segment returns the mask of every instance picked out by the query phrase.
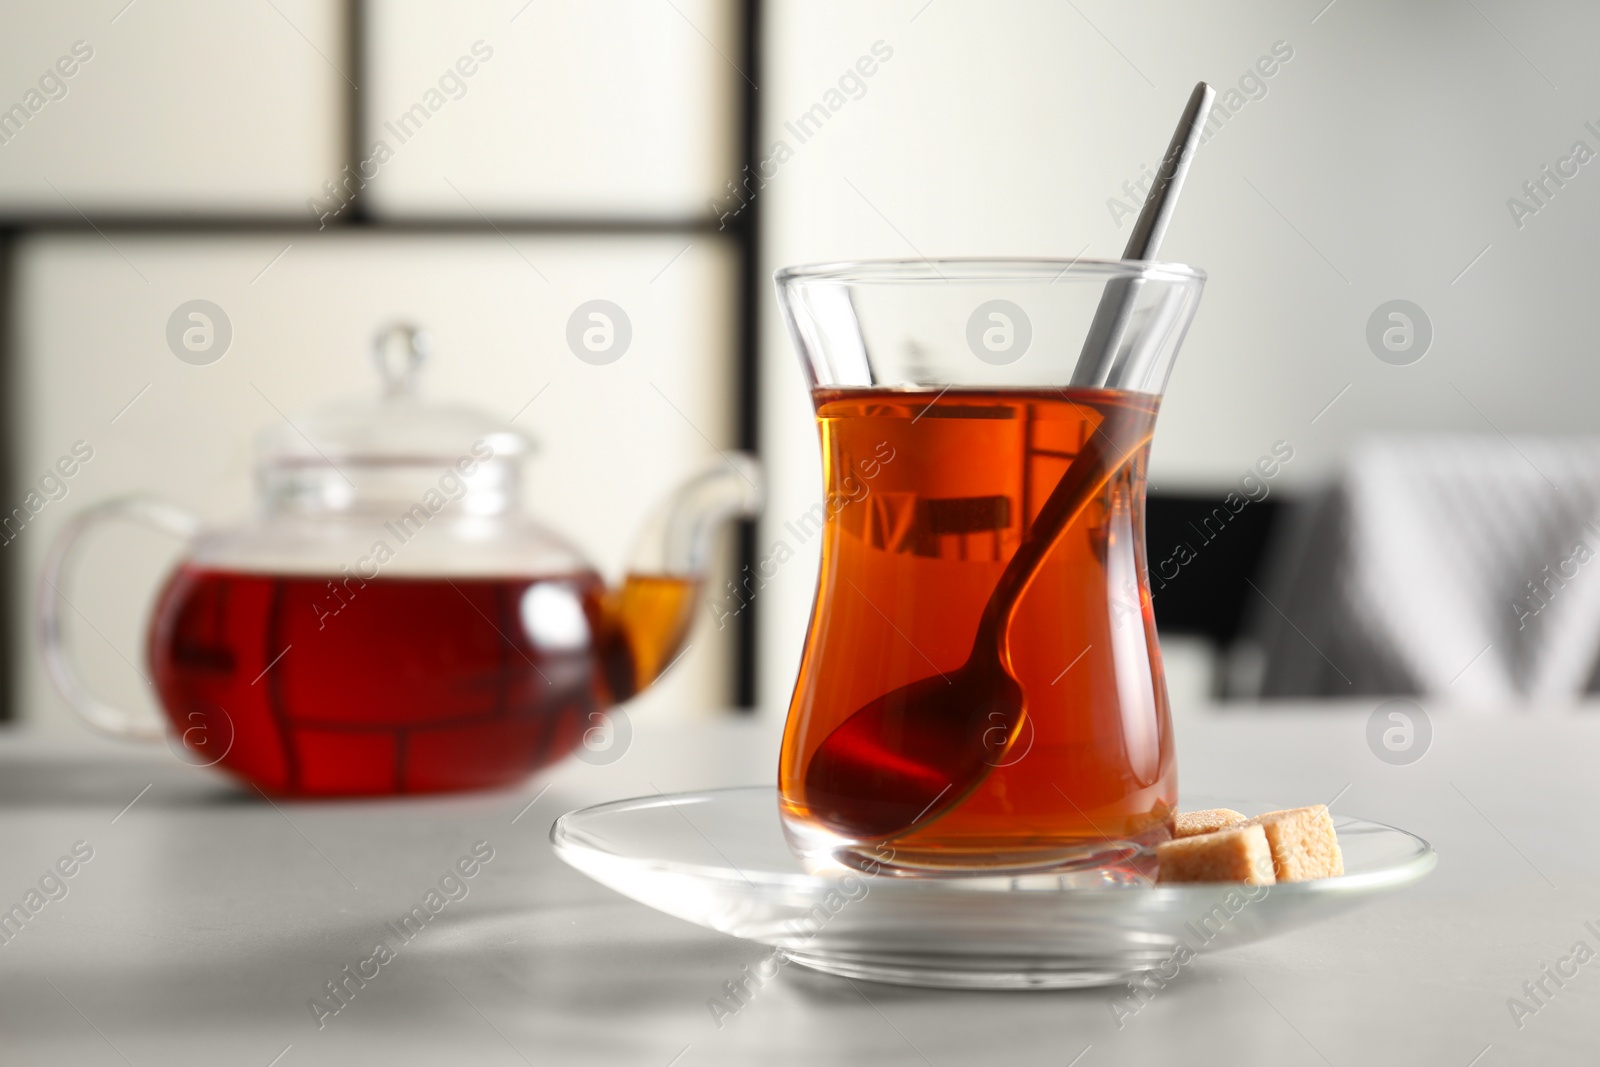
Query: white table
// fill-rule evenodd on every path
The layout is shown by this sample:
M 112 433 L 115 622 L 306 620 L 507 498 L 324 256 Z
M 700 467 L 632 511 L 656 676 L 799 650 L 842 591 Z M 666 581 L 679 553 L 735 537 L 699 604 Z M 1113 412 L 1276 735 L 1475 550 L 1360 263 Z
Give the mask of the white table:
M 844 981 L 790 967 L 719 1030 L 705 1003 L 762 950 L 650 911 L 591 883 L 553 858 L 545 837 L 552 819 L 572 807 L 626 795 L 773 780 L 775 729 L 746 721 L 679 727 L 637 722 L 630 751 L 610 767 L 572 763 L 514 793 L 389 803 L 269 805 L 167 755 L 87 740 L 67 746 L 14 737 L 0 740 L 0 905 L 10 906 L 80 839 L 95 853 L 11 943 L 0 946 L 0 1063 L 60 1065 L 557 1064 L 1000 1064 L 1043 1065 L 1176 1062 L 1291 1065 L 1593 1063 L 1600 1048 L 1600 958 L 1588 963 L 1517 1029 L 1506 1003 L 1581 939 L 1600 953 L 1600 875 L 1595 817 L 1600 807 L 1600 715 L 1591 710 L 1491 718 L 1435 712 L 1432 749 L 1413 766 L 1385 765 L 1366 746 L 1368 704 L 1194 713 L 1178 725 L 1184 788 L 1298 804 L 1339 797 L 1335 809 L 1401 825 L 1432 840 L 1441 855 L 1438 870 L 1420 886 L 1366 909 L 1266 943 L 1202 958 L 1119 1030 L 1105 990 L 1011 994 L 926 991 Z M 319 1030 L 308 1001 L 353 965 L 480 839 L 496 851 L 468 888 Z

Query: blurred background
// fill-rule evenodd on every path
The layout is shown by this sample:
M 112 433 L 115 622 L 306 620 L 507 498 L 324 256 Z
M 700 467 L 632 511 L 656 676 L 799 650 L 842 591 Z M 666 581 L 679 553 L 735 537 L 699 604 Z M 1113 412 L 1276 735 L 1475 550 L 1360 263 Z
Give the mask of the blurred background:
M 403 316 L 434 335 L 424 394 L 480 407 L 535 437 L 531 506 L 616 578 L 652 501 L 721 449 L 758 452 L 770 478 L 766 516 L 729 539 L 689 651 L 634 712 L 669 719 L 744 710 L 779 718 L 788 703 L 815 579 L 815 545 L 803 546 L 736 616 L 723 612 L 722 582 L 770 551 L 821 493 L 809 400 L 770 291 L 771 271 L 797 261 L 952 255 L 1117 256 L 1188 89 L 1205 78 L 1220 96 L 1162 256 L 1205 268 L 1211 279 L 1168 391 L 1152 455 L 1148 553 L 1174 700 L 1409 694 L 1461 702 L 1577 696 L 1593 688 L 1599 642 L 1600 455 L 1588 443 L 1600 374 L 1589 317 L 1600 206 L 1600 117 L 1588 48 L 1600 29 L 1592 4 L 1454 0 L 1129 5 L 1100 0 L 590 0 L 235 0 L 88 0 L 72 5 L 7 4 L 0 56 L 0 293 L 5 379 L 5 716 L 40 731 L 76 731 L 40 667 L 32 621 L 37 575 L 53 536 L 83 506 L 130 492 L 153 492 L 220 523 L 251 508 L 253 436 L 298 411 L 377 388 L 365 351 L 378 324 Z M 131 532 L 92 548 L 70 621 L 95 688 L 112 699 L 150 701 L 139 671 L 151 593 L 177 546 Z M 594 298 L 624 309 L 634 336 L 624 357 L 602 366 L 576 358 L 564 339 L 569 315 Z M 228 351 L 206 366 L 175 358 L 166 324 L 190 300 L 214 302 L 232 329 Z M 82 441 L 93 453 L 71 477 L 41 482 Z

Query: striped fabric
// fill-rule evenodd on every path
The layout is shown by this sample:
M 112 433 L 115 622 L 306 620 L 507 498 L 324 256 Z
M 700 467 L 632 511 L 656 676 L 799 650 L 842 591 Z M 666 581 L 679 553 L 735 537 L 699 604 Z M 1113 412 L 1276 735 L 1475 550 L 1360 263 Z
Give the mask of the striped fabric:
M 1422 695 L 1471 704 L 1572 697 L 1600 687 L 1600 439 L 1505 438 L 1497 435 L 1432 435 L 1373 439 L 1356 449 L 1333 486 L 1303 508 L 1284 534 L 1256 606 L 1255 632 L 1266 657 L 1260 696 Z

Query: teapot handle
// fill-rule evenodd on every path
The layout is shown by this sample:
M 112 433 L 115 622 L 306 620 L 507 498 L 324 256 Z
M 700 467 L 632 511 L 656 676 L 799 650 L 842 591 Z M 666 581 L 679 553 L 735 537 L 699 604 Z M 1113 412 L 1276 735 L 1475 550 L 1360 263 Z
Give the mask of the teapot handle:
M 135 496 L 114 499 L 92 506 L 72 518 L 57 537 L 44 564 L 39 589 L 37 616 L 42 655 L 50 676 L 73 711 L 95 730 L 118 738 L 143 741 L 160 740 L 166 731 L 159 717 L 109 704 L 92 694 L 73 665 L 61 623 L 61 603 L 78 611 L 67 592 L 68 576 L 80 554 L 82 537 L 92 528 L 115 519 L 128 519 L 188 542 L 200 528 L 200 520 L 191 513 L 155 498 Z

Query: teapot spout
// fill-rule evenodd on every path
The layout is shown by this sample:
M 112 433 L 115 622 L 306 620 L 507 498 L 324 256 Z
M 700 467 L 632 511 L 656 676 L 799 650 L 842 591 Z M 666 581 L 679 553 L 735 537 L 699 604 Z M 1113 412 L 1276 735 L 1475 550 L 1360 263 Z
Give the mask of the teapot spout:
M 760 467 L 753 456 L 731 452 L 681 483 L 654 512 L 636 544 L 623 585 L 609 594 L 606 613 L 610 639 L 624 646 L 627 655 L 606 657 L 614 665 L 607 680 L 613 702 L 625 701 L 656 680 L 677 657 L 692 626 L 694 601 L 702 585 L 716 545 L 716 535 L 724 523 L 735 518 L 755 516 L 764 498 Z

